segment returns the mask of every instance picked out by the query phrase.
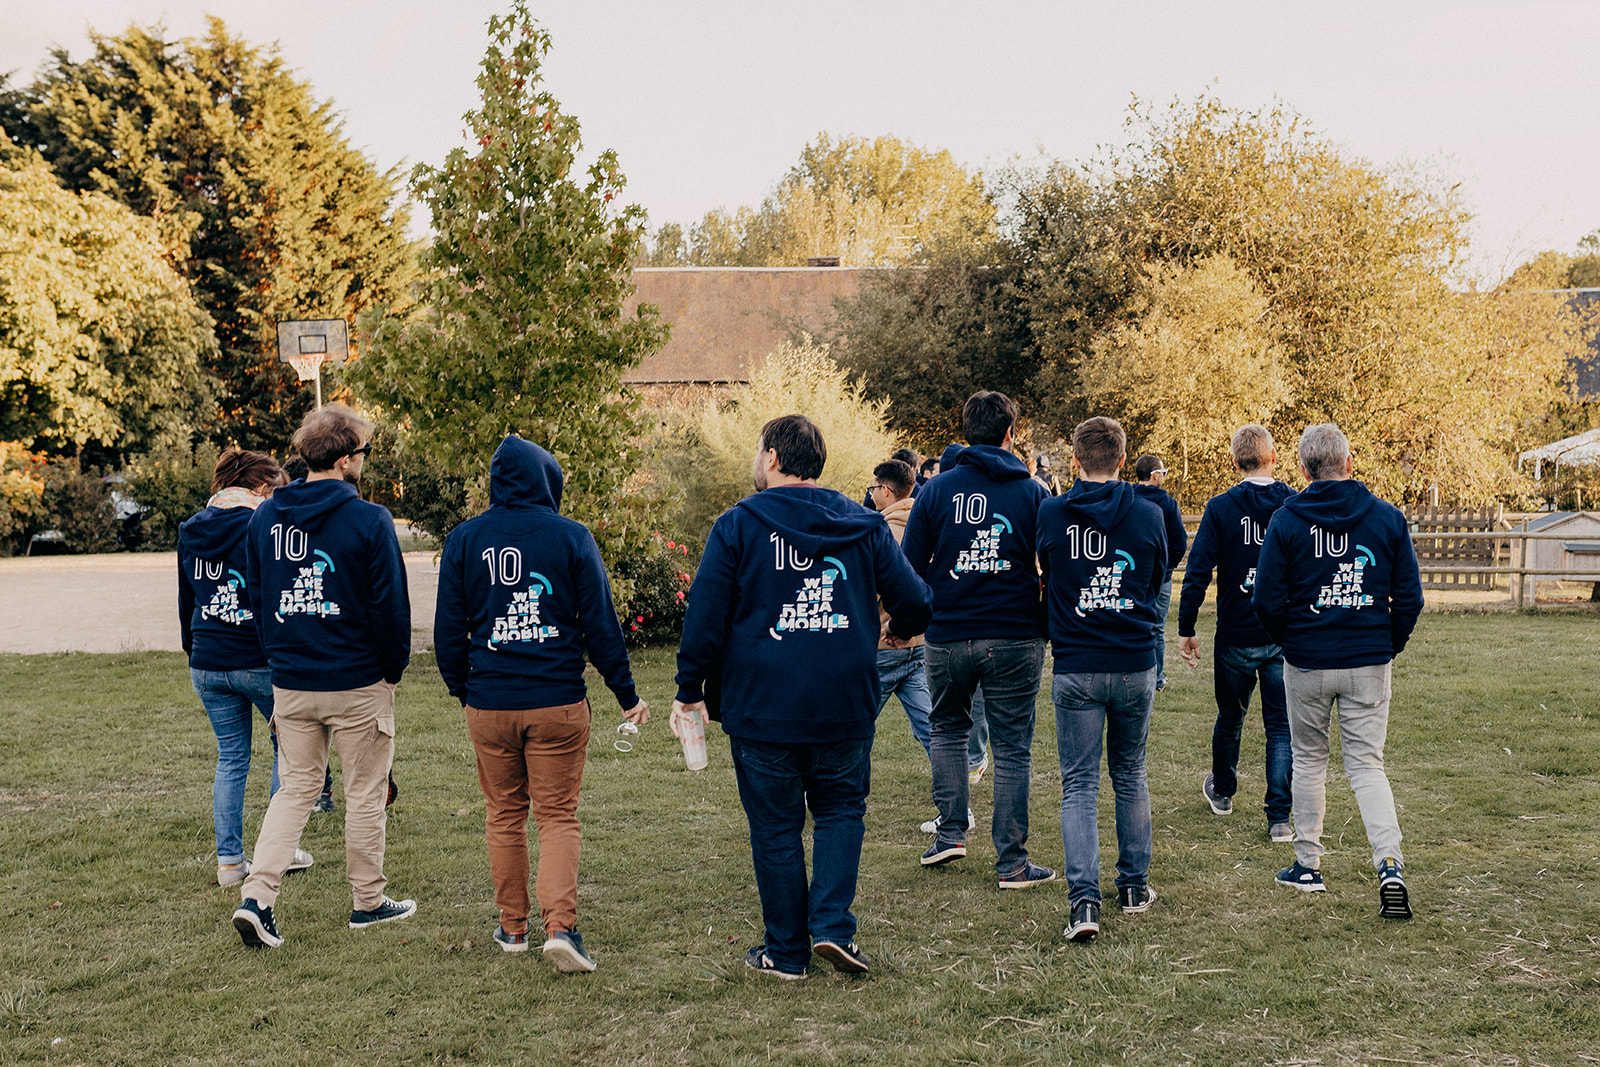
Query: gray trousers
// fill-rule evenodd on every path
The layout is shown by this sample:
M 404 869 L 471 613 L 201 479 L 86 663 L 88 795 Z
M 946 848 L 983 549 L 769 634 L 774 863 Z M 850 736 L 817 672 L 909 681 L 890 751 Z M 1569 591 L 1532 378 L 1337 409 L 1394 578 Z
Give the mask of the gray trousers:
M 1305 867 L 1318 868 L 1323 850 L 1321 845 L 1326 801 L 1326 775 L 1330 752 L 1330 729 L 1334 704 L 1338 705 L 1338 722 L 1345 769 L 1361 813 L 1376 866 L 1387 856 L 1401 862 L 1401 836 L 1393 796 L 1385 771 L 1384 755 L 1391 690 L 1392 662 L 1353 668 L 1301 671 L 1286 661 L 1283 669 L 1293 762 L 1292 794 L 1295 858 Z

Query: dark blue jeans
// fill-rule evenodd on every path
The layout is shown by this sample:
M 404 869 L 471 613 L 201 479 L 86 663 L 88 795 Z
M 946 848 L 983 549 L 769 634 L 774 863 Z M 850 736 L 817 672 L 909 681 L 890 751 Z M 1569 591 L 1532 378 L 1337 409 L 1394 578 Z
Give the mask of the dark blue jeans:
M 1145 753 L 1157 671 L 1153 668 L 1137 673 L 1078 673 L 1053 675 L 1052 698 L 1055 706 L 1062 787 L 1061 821 L 1064 849 L 1064 865 L 1072 902 L 1101 899 L 1097 811 L 1103 734 L 1107 769 L 1115 796 L 1115 822 L 1118 842 L 1117 887 L 1147 884 L 1152 847 L 1151 811 L 1145 768 Z
M 931 720 L 932 796 L 942 818 L 938 834 L 940 842 L 964 841 L 970 801 L 967 758 L 973 694 L 981 684 L 989 727 L 994 803 L 991 832 L 996 852 L 996 869 L 1003 877 L 1028 861 L 1029 797 L 1032 743 L 1044 652 L 1043 638 L 971 640 L 924 647 L 933 705 Z
M 1218 712 L 1213 734 L 1213 762 L 1214 790 L 1219 796 L 1232 797 L 1238 789 L 1237 772 L 1242 724 L 1259 677 L 1265 744 L 1266 791 L 1264 809 L 1268 823 L 1289 821 L 1292 801 L 1292 756 L 1283 673 L 1284 669 L 1281 646 L 1228 647 L 1217 643 L 1214 649 L 1214 686 Z
M 828 743 L 780 744 L 730 737 L 730 744 L 741 800 L 748 819 L 753 863 L 764 920 L 766 952 L 781 970 L 804 972 L 810 961 L 812 939 L 846 944 L 855 938 L 856 920 L 850 910 L 855 895 L 864 830 L 864 816 L 870 785 L 871 738 Z M 808 885 L 803 833 L 808 806 L 813 820 L 812 874 Z

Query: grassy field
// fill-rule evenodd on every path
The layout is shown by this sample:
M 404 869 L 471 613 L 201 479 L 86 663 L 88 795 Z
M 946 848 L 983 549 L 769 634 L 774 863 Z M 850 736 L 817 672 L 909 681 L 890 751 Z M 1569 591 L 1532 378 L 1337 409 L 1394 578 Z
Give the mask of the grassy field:
M 601 689 L 581 812 L 585 825 L 580 922 L 600 968 L 593 976 L 557 976 L 535 952 L 508 957 L 488 938 L 496 920 L 483 843 L 483 804 L 462 719 L 424 657 L 401 685 L 397 774 L 402 791 L 389 825 L 390 893 L 419 900 L 416 919 L 360 933 L 344 928 L 349 905 L 339 816 L 315 815 L 303 842 L 318 862 L 288 882 L 276 910 L 287 944 L 274 952 L 245 951 L 228 922 L 237 892 L 216 887 L 208 802 L 215 744 L 178 654 L 0 656 L 0 1061 L 61 1064 L 540 1063 L 566 1064 L 1103 1063 L 1600 1063 L 1600 684 L 1595 617 L 1428 614 L 1397 669 L 1389 752 L 1417 918 L 1408 924 L 1381 921 L 1363 828 L 1336 758 L 1329 785 L 1327 894 L 1301 896 L 1271 883 L 1292 850 L 1267 841 L 1259 811 L 1262 743 L 1258 721 L 1246 735 L 1236 815 L 1214 818 L 1199 797 L 1213 717 L 1209 673 L 1171 666 L 1173 684 L 1158 699 L 1149 752 L 1159 903 L 1142 917 L 1107 910 L 1101 936 L 1087 947 L 1062 942 L 1068 895 L 1062 882 L 1015 894 L 996 889 L 986 835 L 975 834 L 969 860 L 924 871 L 917 823 L 930 815 L 926 763 L 893 702 L 881 721 L 857 914 L 873 974 L 846 980 L 818 961 L 808 983 L 778 983 L 745 970 L 743 952 L 759 940 L 759 911 L 725 737 L 713 735 L 711 768 L 687 774 L 665 723 L 672 655 L 658 650 L 635 659 L 642 692 L 659 714 L 627 756 L 611 748 L 617 706 Z M 1043 697 L 1036 744 L 1032 852 L 1042 864 L 1061 865 L 1053 716 Z M 250 843 L 267 800 L 264 766 L 254 774 L 246 812 Z M 1108 891 L 1115 851 L 1106 786 L 1101 819 Z M 987 782 L 973 802 L 987 815 Z

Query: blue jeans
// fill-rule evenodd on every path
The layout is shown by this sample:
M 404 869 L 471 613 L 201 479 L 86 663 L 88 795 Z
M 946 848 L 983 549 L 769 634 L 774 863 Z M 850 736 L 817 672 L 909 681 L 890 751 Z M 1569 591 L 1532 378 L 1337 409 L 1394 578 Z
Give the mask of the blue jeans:
M 931 699 L 926 677 L 922 646 L 900 649 L 879 649 L 877 653 L 877 669 L 879 680 L 879 701 L 877 710 L 880 714 L 891 695 L 897 695 L 908 720 L 913 737 L 924 749 L 925 753 L 930 752 L 930 727 Z
M 973 724 L 968 736 L 968 769 L 972 770 L 984 765 L 988 757 L 989 731 L 982 684 L 973 693 L 970 715 Z
M 1212 738 L 1214 790 L 1219 796 L 1232 797 L 1238 788 L 1237 769 L 1243 720 L 1259 677 L 1261 694 L 1261 709 L 1265 738 L 1266 789 L 1264 811 L 1269 824 L 1289 821 L 1292 798 L 1292 753 L 1286 705 L 1282 651 L 1279 645 L 1229 647 L 1219 644 L 1214 647 L 1214 686 L 1218 712 Z
M 1165 629 L 1170 609 L 1172 596 L 1172 572 L 1168 571 L 1156 599 L 1155 608 L 1158 619 L 1158 624 L 1155 632 L 1156 640 L 1156 685 L 1158 689 L 1164 687 L 1166 682 L 1165 667 Z
M 764 920 L 766 953 L 782 971 L 802 972 L 810 963 L 812 939 L 846 944 L 853 940 L 857 923 L 850 909 L 855 897 L 870 780 L 871 739 L 805 744 L 779 744 L 729 737 L 741 800 L 749 822 L 752 858 Z M 808 806 L 813 820 L 812 875 L 808 885 L 803 833 Z
M 991 830 L 996 853 L 996 870 L 1004 877 L 1028 862 L 1030 751 L 1044 654 L 1043 638 L 970 640 L 924 647 L 933 699 L 931 754 L 934 801 L 940 813 L 939 842 L 964 842 L 970 802 L 967 753 L 973 722 L 971 710 L 974 693 L 982 686 L 993 761 L 994 807 Z
M 1115 819 L 1118 844 L 1117 887 L 1146 885 L 1152 849 L 1151 810 L 1145 767 L 1145 754 L 1156 675 L 1155 667 L 1139 673 L 1075 673 L 1054 675 L 1052 693 L 1056 711 L 1058 745 L 1062 782 L 1061 821 L 1065 870 L 1072 902 L 1101 900 L 1100 861 L 1097 815 L 1103 730 L 1106 762 L 1115 796 Z
M 237 863 L 245 859 L 242 832 L 244 795 L 251 761 L 253 706 L 270 722 L 274 707 L 270 668 L 263 668 L 220 672 L 191 669 L 192 684 L 210 719 L 218 743 L 218 754 L 213 787 L 213 819 L 219 865 Z M 270 785 L 272 795 L 279 790 L 275 735 L 272 739 L 274 754 Z

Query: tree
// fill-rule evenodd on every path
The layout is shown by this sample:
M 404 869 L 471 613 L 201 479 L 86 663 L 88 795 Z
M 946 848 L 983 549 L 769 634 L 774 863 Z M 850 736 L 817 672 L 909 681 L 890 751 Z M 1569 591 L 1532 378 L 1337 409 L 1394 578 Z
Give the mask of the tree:
M 541 65 L 551 40 L 517 0 L 510 15 L 493 17 L 479 77 L 480 105 L 465 117 L 475 147 L 452 150 L 441 167 L 418 166 L 412 188 L 431 213 L 437 240 L 423 257 L 426 280 L 420 285 L 419 314 L 406 319 L 377 308 L 362 317 L 363 357 L 349 366 L 345 376 L 358 395 L 404 422 L 409 444 L 462 481 L 482 479 L 492 450 L 512 430 L 552 451 L 566 472 L 563 512 L 590 525 L 605 552 L 615 557 L 641 547 L 648 535 L 648 517 L 631 513 L 640 499 L 623 497 L 623 485 L 639 465 L 639 399 L 621 385 L 622 374 L 665 341 L 666 331 L 651 305 L 626 318 L 622 304 L 631 291 L 630 267 L 643 235 L 643 209 L 616 203 L 625 182 L 613 151 L 601 152 L 581 182 L 574 177 L 581 127 L 542 86 Z
M 829 357 L 828 349 L 805 337 L 797 344 L 785 344 L 751 373 L 749 382 L 734 387 L 726 397 L 708 398 L 695 407 L 670 415 L 657 465 L 679 496 L 678 528 L 703 541 L 719 513 L 753 491 L 751 466 L 762 425 L 774 417 L 799 412 L 815 421 L 827 445 L 827 462 L 818 483 L 857 499 L 870 481 L 874 467 L 888 458 L 897 446 L 886 425 L 889 402 L 868 398 L 859 380 L 855 382 Z
M 216 354 L 210 319 L 196 304 L 187 285 L 166 262 L 154 223 L 102 194 L 67 192 L 36 156 L 13 169 L 0 164 L 0 422 L 0 440 L 18 441 L 31 450 L 76 454 L 87 447 L 95 463 L 147 449 L 159 442 L 187 440 L 194 430 L 209 423 L 214 407 L 201 366 Z M 0 147 L 11 144 L 0 132 Z
M 222 397 L 214 437 L 248 446 L 280 450 L 312 398 L 276 358 L 275 321 L 292 318 L 351 318 L 369 305 L 402 302 L 414 273 L 414 254 L 405 237 L 406 211 L 398 204 L 395 173 L 381 174 L 342 138 L 331 102 L 316 103 L 308 86 L 288 73 L 274 49 L 257 49 L 228 34 L 221 20 L 212 19 L 205 37 L 168 42 L 162 30 L 132 27 L 119 37 L 92 34 L 93 54 L 77 63 L 61 50 L 32 86 L 0 96 L 0 122 L 16 141 L 39 151 L 68 190 L 106 194 L 156 221 L 169 255 L 214 321 L 218 344 L 206 363 Z
M 834 138 L 824 132 L 802 150 L 800 159 L 758 209 L 713 210 L 690 230 L 687 261 L 700 266 L 801 266 L 809 256 L 839 255 L 846 266 L 880 266 L 928 263 L 940 248 L 982 246 L 995 234 L 995 209 L 980 178 L 960 167 L 947 150 L 930 151 L 886 135 L 870 140 L 858 137 Z M 663 228 L 655 242 L 661 247 L 667 231 Z

